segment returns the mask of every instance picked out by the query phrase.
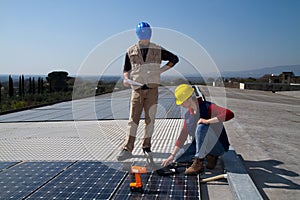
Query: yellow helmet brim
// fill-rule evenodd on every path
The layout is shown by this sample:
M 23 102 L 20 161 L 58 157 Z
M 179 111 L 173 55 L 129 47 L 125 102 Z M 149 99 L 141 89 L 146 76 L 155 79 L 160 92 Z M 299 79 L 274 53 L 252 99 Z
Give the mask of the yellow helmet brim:
M 194 91 L 194 87 L 193 89 L 190 85 L 186 84 L 182 84 L 180 85 L 175 89 L 175 93 L 176 103 L 178 105 L 180 105 L 190 97 L 191 97 Z

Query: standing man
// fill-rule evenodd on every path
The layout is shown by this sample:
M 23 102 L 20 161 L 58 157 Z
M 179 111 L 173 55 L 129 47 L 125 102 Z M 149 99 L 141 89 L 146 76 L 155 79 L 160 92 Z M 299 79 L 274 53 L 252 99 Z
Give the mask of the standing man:
M 131 85 L 132 91 L 130 109 L 130 114 L 125 142 L 122 150 L 117 157 L 118 162 L 131 158 L 134 147 L 134 143 L 136 138 L 136 134 L 142 112 L 144 109 L 145 119 L 145 130 L 142 142 L 143 153 L 151 153 L 151 138 L 154 131 L 154 125 L 157 108 L 158 98 L 158 87 L 160 83 L 160 74 L 166 71 L 175 65 L 179 61 L 177 56 L 158 45 L 150 42 L 152 31 L 150 25 L 145 22 L 140 22 L 136 28 L 136 33 L 139 40 L 138 43 L 128 48 L 126 54 L 123 75 L 123 84 L 128 87 Z M 141 85 L 130 84 L 129 78 L 130 79 L 141 84 Z M 161 67 L 161 61 L 168 61 L 165 65 Z

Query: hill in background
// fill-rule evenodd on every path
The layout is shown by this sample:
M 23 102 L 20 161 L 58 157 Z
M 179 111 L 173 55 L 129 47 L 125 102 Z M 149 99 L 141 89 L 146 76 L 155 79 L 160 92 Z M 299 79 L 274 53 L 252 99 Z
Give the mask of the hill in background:
M 292 72 L 296 75 L 294 76 L 300 76 L 300 65 L 289 65 L 287 66 L 283 66 L 267 67 L 259 69 L 248 70 L 240 71 L 227 71 L 221 72 L 222 76 L 225 77 L 232 77 L 249 78 L 247 77 L 259 78 L 267 74 L 270 74 L 279 75 L 283 72 Z
M 270 74 L 279 75 L 283 72 L 293 72 L 296 76 L 300 76 L 300 65 L 287 65 L 285 66 L 265 67 L 265 68 L 249 70 L 235 71 L 226 71 L 220 72 L 222 76 L 222 77 L 229 78 L 249 78 L 247 77 L 259 78 L 267 74 Z M 102 80 L 107 81 L 116 81 L 120 79 L 122 77 L 116 76 L 110 76 L 106 77 L 102 77 Z M 4 74 L 0 74 L 0 81 L 3 82 L 7 82 L 8 80 L 8 75 Z M 87 80 L 98 80 L 100 76 L 88 76 L 84 77 L 81 77 Z M 41 77 L 45 79 L 47 75 L 36 75 L 32 74 L 34 75 L 25 75 L 25 79 L 31 77 Z M 207 78 L 216 76 L 216 74 L 203 74 L 202 77 L 206 77 Z M 14 81 L 18 81 L 20 75 L 12 75 L 12 77 Z M 192 78 L 196 77 L 193 75 L 186 75 L 186 77 Z M 199 76 L 197 73 L 197 77 L 199 78 Z

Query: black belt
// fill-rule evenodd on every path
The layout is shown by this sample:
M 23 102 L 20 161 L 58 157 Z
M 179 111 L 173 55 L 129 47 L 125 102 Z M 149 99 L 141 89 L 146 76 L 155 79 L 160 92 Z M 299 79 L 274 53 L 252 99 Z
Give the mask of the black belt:
M 143 90 L 145 90 L 150 89 L 145 83 L 141 88 Z

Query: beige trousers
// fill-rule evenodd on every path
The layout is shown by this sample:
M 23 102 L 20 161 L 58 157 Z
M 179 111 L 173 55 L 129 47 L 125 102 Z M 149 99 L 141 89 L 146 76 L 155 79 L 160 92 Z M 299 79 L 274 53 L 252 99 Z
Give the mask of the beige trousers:
M 139 123 L 142 112 L 144 109 L 145 119 L 145 126 L 144 135 L 142 139 L 142 148 L 151 147 L 151 138 L 154 131 L 154 127 L 155 117 L 157 111 L 158 93 L 158 88 L 145 89 L 145 90 L 140 89 L 132 90 L 131 99 L 130 111 L 130 115 L 127 130 L 126 138 L 124 148 L 131 152 L 134 148 L 134 144 Z

